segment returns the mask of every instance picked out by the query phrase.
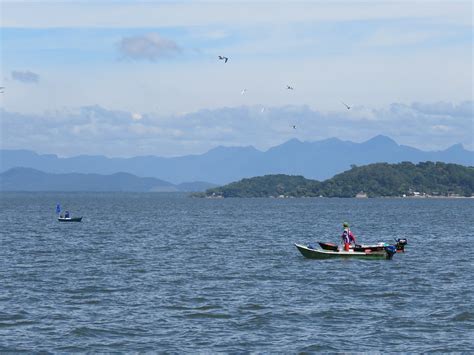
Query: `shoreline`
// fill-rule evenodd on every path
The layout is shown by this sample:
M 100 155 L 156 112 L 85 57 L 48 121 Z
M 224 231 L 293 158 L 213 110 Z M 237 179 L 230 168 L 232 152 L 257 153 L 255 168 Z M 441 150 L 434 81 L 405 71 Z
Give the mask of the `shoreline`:
M 299 197 L 291 196 L 278 197 L 272 196 L 263 196 L 259 197 L 245 196 L 236 196 L 232 197 L 216 196 L 189 196 L 193 198 L 215 199 L 219 199 L 250 198 L 257 198 L 280 199 L 309 199 L 307 198 L 316 199 L 355 199 L 359 200 L 374 199 L 474 199 L 474 196 L 419 196 L 388 196 L 366 197 L 363 198 L 359 197 L 341 197 L 311 196 L 297 196 Z

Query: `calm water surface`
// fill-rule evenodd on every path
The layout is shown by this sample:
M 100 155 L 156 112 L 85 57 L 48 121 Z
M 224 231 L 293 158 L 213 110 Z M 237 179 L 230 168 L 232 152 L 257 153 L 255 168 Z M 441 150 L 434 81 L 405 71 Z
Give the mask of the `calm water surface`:
M 163 194 L 103 193 L 1 193 L 0 201 L 0 351 L 97 351 L 242 352 L 394 351 L 414 352 L 429 351 L 474 351 L 473 267 L 474 229 L 474 200 L 460 199 L 284 199 L 238 199 L 210 200 Z M 359 242 L 389 241 L 398 237 L 408 237 L 407 253 L 390 260 L 311 260 L 303 258 L 294 246 L 293 242 L 338 241 L 342 221 L 348 221 Z M 83 223 L 58 223 L 53 211 L 57 202 L 84 217 Z

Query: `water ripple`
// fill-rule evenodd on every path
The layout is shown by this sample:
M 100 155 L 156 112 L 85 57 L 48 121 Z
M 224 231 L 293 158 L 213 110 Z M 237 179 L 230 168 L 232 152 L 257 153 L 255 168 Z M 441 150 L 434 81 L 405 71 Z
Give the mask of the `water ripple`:
M 199 200 L 157 194 L 5 193 L 0 200 L 0 352 L 123 352 L 224 353 L 410 352 L 474 352 L 474 332 L 472 255 L 466 245 L 472 245 L 474 200 L 425 200 L 378 199 L 360 200 L 328 199 L 269 199 Z M 303 258 L 293 246 L 294 242 L 336 241 L 342 220 L 349 220 L 359 240 L 369 243 L 406 236 L 409 241 L 406 253 L 396 255 L 393 260 L 310 260 Z M 54 206 L 59 201 L 86 217 L 81 224 L 58 224 L 54 217 Z M 18 219 L 24 213 L 32 218 Z

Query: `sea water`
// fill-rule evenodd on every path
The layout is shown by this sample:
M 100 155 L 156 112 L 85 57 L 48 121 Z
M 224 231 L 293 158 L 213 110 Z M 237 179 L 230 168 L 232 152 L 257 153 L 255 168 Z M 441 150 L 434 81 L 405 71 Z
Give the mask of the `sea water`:
M 0 351 L 105 352 L 167 351 L 172 352 L 287 352 L 338 351 L 465 352 L 474 351 L 473 268 L 474 228 L 474 199 L 195 199 L 182 195 L 145 193 L 1 193 L 0 202 Z M 393 260 L 309 260 L 300 254 L 292 243 L 338 242 L 345 220 L 349 223 L 359 243 L 390 242 L 397 238 L 408 238 L 406 253 L 394 255 Z M 83 219 L 82 223 L 60 223 L 54 212 L 57 203 Z

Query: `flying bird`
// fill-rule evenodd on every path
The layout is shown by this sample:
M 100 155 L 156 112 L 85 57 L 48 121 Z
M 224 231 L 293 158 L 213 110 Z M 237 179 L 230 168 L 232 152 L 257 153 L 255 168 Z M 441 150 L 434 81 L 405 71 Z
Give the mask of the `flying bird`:
M 291 86 L 289 85 L 288 84 L 286 88 L 289 90 L 293 90 L 295 89 Z
M 228 57 L 222 56 L 218 56 L 219 60 L 224 60 L 225 62 L 226 64 L 228 60 Z
M 0 93 L 4 93 L 4 91 L 5 87 L 0 87 Z
M 244 95 L 247 91 L 247 89 L 243 89 L 241 92 L 241 95 Z
M 349 111 L 351 108 L 351 107 L 345 103 L 341 101 L 341 102 Z
M 261 112 L 262 114 L 265 110 L 265 107 L 262 107 Z
M 296 129 L 296 125 L 292 125 L 292 128 L 295 129 Z

